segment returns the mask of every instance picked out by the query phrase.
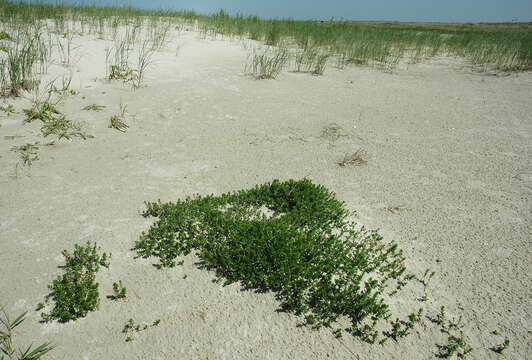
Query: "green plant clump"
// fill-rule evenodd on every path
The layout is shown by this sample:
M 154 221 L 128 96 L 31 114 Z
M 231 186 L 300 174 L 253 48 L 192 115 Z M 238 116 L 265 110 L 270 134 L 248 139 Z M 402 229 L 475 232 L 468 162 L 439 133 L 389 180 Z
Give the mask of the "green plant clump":
M 73 137 L 80 137 L 85 140 L 91 136 L 83 132 L 80 125 L 74 123 L 70 120 L 66 119 L 65 115 L 58 110 L 54 105 L 47 103 L 43 103 L 40 108 L 26 109 L 23 110 L 26 116 L 25 122 L 29 123 L 35 120 L 41 120 L 43 124 L 41 128 L 41 131 L 44 137 L 54 134 L 59 138 L 71 139 Z
M 219 195 L 197 196 L 172 203 L 148 203 L 143 215 L 159 218 L 135 244 L 139 257 L 158 256 L 162 267 L 175 267 L 177 258 L 195 249 L 206 267 L 215 270 L 218 278 L 225 278 L 227 284 L 239 281 L 246 287 L 261 291 L 268 290 L 276 292 L 283 310 L 305 315 L 307 322 L 317 327 L 329 326 L 343 315 L 350 319 L 353 333 L 376 334 L 375 326 L 379 319 L 388 319 L 391 315 L 382 295 L 390 279 L 398 279 L 405 271 L 404 256 L 395 243 L 386 243 L 376 231 L 370 231 L 348 220 L 349 212 L 333 193 L 322 186 L 305 179 L 300 181 L 291 180 L 283 182 L 277 180 L 250 189 Z
M 86 248 L 75 243 L 75 248 L 73 254 L 63 249 L 62 254 L 65 258 L 64 273 L 55 280 L 48 287 L 52 292 L 44 298 L 48 301 L 51 297 L 55 302 L 54 308 L 48 313 L 41 313 L 42 317 L 45 321 L 49 321 L 57 319 L 61 322 L 66 322 L 86 316 L 89 311 L 93 311 L 99 306 L 99 299 L 98 284 L 95 280 L 95 276 L 100 266 L 109 267 L 109 256 L 105 253 L 99 254 L 100 248 L 87 242 Z M 40 304 L 39 308 L 43 308 Z
M 113 285 L 113 289 L 114 295 L 110 297 L 113 299 L 119 300 L 117 299 L 122 299 L 126 298 L 127 291 L 123 284 L 121 280 L 120 279 L 118 283 L 114 282 Z

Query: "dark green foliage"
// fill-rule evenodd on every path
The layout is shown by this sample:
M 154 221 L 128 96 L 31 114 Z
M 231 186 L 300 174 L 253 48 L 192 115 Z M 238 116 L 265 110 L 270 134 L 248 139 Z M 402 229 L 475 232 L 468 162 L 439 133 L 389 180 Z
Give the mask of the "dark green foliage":
M 459 336 L 449 335 L 448 340 L 448 345 L 444 346 L 443 345 L 441 357 L 446 358 L 452 358 L 455 354 L 459 358 L 465 358 L 472 350 L 471 346 L 468 345 L 464 337 L 463 332 L 460 332 Z
M 45 321 L 57 320 L 65 322 L 86 316 L 89 311 L 94 311 L 99 304 L 99 299 L 98 284 L 95 280 L 95 276 L 100 266 L 109 267 L 109 256 L 105 253 L 99 254 L 100 248 L 87 242 L 86 248 L 76 244 L 74 252 L 72 254 L 63 249 L 62 254 L 65 258 L 64 273 L 55 280 L 47 287 L 53 292 L 45 297 L 47 302 L 51 297 L 55 302 L 54 307 L 49 313 L 43 313 L 42 316 Z
M 11 36 L 11 35 L 4 31 L 1 31 L 0 34 L 0 41 L 3 40 L 13 41 L 12 37 Z
M 159 256 L 161 267 L 174 267 L 179 256 L 185 255 L 195 249 L 207 268 L 214 269 L 219 278 L 225 278 L 226 284 L 239 281 L 247 288 L 276 292 L 284 310 L 306 315 L 307 322 L 317 327 L 329 326 L 341 316 L 346 316 L 351 320 L 353 332 L 373 333 L 377 320 L 389 317 L 389 306 L 383 302 L 382 294 L 390 279 L 397 279 L 405 270 L 403 254 L 394 243 L 385 243 L 377 232 L 358 227 L 347 219 L 349 213 L 331 191 L 306 179 L 301 181 L 275 181 L 246 190 L 214 196 L 198 196 L 173 203 L 148 203 L 143 215 L 160 218 L 135 242 L 138 256 Z

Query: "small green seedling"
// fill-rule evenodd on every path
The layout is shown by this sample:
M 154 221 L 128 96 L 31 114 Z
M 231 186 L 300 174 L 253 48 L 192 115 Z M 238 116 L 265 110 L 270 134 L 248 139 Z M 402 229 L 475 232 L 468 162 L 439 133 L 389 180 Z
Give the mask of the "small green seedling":
M 472 351 L 472 347 L 468 345 L 465 339 L 462 330 L 459 336 L 449 335 L 448 340 L 448 345 L 443 347 L 444 352 L 440 355 L 444 358 L 451 358 L 456 354 L 457 357 L 463 359 Z
M 120 279 L 118 283 L 114 282 L 113 284 L 113 288 L 114 296 L 111 297 L 114 299 L 122 299 L 126 298 L 126 293 L 127 293 L 126 289 L 123 285 L 121 280 Z
M 423 285 L 424 287 L 423 292 L 423 296 L 421 297 L 421 301 L 427 301 L 428 299 L 427 294 L 427 290 L 430 283 L 430 281 L 435 274 L 435 272 L 434 271 L 430 272 L 430 269 L 427 268 L 424 273 L 423 277 L 418 279 Z
M 404 323 L 397 318 L 396 319 L 396 320 L 391 322 L 392 328 L 390 335 L 396 342 L 398 338 L 400 338 L 405 337 L 409 335 L 411 327 L 410 327 L 409 323 Z
M 437 315 L 436 322 L 439 325 L 444 329 L 445 329 L 446 323 L 447 318 L 446 320 L 445 306 L 442 305 L 440 309 L 440 313 Z
M 423 308 L 419 308 L 417 313 L 411 313 L 409 316 L 409 323 L 408 323 L 411 328 L 413 328 L 415 324 L 419 323 L 423 324 L 423 318 L 422 320 L 423 312 L 424 312 Z
M 505 338 L 504 342 L 500 344 L 493 347 L 492 350 L 497 353 L 502 354 L 503 354 L 506 349 L 510 346 L 510 341 L 508 337 L 505 337 Z

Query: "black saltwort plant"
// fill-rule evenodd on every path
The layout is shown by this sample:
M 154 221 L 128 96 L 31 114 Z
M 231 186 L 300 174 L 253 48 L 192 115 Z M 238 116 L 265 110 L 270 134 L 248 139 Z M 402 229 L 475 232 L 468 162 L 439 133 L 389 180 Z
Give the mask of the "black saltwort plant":
M 376 231 L 367 230 L 348 219 L 349 212 L 329 189 L 305 179 L 300 181 L 290 180 L 283 182 L 276 180 L 250 189 L 219 195 L 197 196 L 167 203 L 148 203 L 143 215 L 159 218 L 146 233 L 142 233 L 135 246 L 138 255 L 144 257 L 159 256 L 160 267 L 174 267 L 178 262 L 178 257 L 195 250 L 206 268 L 215 270 L 218 278 L 225 278 L 226 284 L 240 281 L 246 288 L 276 292 L 282 309 L 305 316 L 307 323 L 316 327 L 329 326 L 341 317 L 349 317 L 352 327 L 348 331 L 375 340 L 377 321 L 391 317 L 389 307 L 384 301 L 383 294 L 391 279 L 399 280 L 405 271 L 404 255 L 394 242 L 386 243 Z
M 108 268 L 110 264 L 109 259 L 111 255 L 104 253 L 100 255 L 100 247 L 87 241 L 86 248 L 75 243 L 75 248 L 73 254 L 63 249 L 62 254 L 65 258 L 64 273 L 55 280 L 48 287 L 52 292 L 45 297 L 46 303 L 51 299 L 55 300 L 54 308 L 48 313 L 42 313 L 41 316 L 46 321 L 58 320 L 61 322 L 66 322 L 86 316 L 88 312 L 96 310 L 99 304 L 99 299 L 98 284 L 95 280 L 95 275 L 101 266 Z M 44 304 L 39 304 L 37 307 L 42 309 Z

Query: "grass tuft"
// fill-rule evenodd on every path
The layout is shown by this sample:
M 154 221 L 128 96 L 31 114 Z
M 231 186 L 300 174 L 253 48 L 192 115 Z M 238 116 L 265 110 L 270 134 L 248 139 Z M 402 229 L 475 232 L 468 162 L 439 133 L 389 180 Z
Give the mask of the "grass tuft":
M 29 346 L 24 350 L 20 348 L 15 348 L 13 341 L 14 337 L 14 331 L 16 327 L 23 323 L 26 318 L 27 312 L 24 312 L 13 320 L 12 321 L 2 305 L 0 308 L 1 313 L 0 320 L 2 327 L 0 331 L 0 353 L 2 353 L 0 359 L 4 359 L 5 354 L 9 360 L 37 360 L 41 358 L 49 352 L 54 349 L 50 342 L 44 343 L 32 349 L 32 345 Z
M 110 121 L 109 128 L 113 128 L 119 131 L 124 132 L 130 127 L 125 123 L 127 105 L 123 105 L 121 101 L 120 106 L 120 110 L 118 114 L 111 116 Z
M 245 72 L 252 74 L 256 79 L 274 79 L 278 76 L 289 60 L 289 52 L 287 48 L 283 46 L 261 49 L 260 51 L 254 48 L 248 57 L 248 62 L 245 68 Z

